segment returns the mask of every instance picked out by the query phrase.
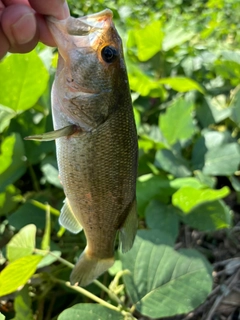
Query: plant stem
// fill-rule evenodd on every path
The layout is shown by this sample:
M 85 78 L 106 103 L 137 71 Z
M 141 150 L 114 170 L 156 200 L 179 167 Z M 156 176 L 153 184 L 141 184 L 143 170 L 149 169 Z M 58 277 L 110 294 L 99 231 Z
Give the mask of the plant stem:
M 118 312 L 122 312 L 121 311 L 119 307 L 116 307 L 98 297 L 85 289 L 81 287 L 73 286 L 68 282 L 66 282 L 62 280 L 57 279 L 53 277 L 50 277 L 54 280 L 53 281 L 64 285 L 67 287 L 80 293 L 94 301 L 110 309 L 114 310 Z
M 107 287 L 97 280 L 94 280 L 93 283 L 99 287 L 101 289 L 108 294 L 109 297 L 119 305 L 122 305 L 122 302 L 121 301 L 115 293 L 109 289 Z

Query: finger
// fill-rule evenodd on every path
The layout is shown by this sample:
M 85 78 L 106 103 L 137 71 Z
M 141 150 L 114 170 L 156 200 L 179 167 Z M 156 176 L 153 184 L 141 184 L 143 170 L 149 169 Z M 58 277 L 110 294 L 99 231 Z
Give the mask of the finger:
M 1 43 L 0 48 L 0 58 L 1 60 L 8 51 L 10 47 L 9 40 L 8 42 L 7 38 L 3 32 L 1 28 L 0 29 L 0 45 Z
M 37 12 L 44 15 L 50 15 L 55 17 L 58 19 L 66 19 L 69 15 L 69 9 L 67 3 L 63 0 L 53 0 L 49 1 L 29 0 L 29 2 L 32 8 Z
M 37 27 L 36 19 L 34 14 L 34 10 L 25 5 L 17 4 L 5 8 L 2 14 L 1 19 L 1 23 L 3 31 L 5 35 L 10 43 L 10 52 L 19 52 L 23 53 L 32 50 L 36 46 L 39 37 Z
M 37 14 L 36 16 L 38 29 L 39 35 L 39 41 L 40 41 L 46 45 L 51 46 L 56 46 L 55 40 L 54 39 L 50 31 L 49 30 L 45 20 L 43 16 Z

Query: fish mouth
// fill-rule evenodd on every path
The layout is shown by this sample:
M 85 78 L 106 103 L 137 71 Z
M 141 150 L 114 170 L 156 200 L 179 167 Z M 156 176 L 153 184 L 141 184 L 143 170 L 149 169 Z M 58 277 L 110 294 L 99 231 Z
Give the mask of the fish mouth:
M 78 48 L 89 48 L 91 51 L 91 47 L 95 46 L 98 36 L 113 25 L 112 19 L 113 15 L 112 10 L 106 9 L 98 13 L 93 14 L 78 18 L 69 17 L 63 20 L 59 20 L 49 15 L 46 20 L 51 33 L 54 38 L 58 48 L 61 55 L 65 61 L 68 59 L 68 54 L 71 49 Z

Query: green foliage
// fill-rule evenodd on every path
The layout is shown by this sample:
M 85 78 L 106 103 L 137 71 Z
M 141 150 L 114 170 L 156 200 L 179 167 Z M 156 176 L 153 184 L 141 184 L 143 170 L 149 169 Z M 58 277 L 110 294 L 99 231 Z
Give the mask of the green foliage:
M 0 296 L 14 293 L 14 319 L 33 320 L 40 311 L 42 318 L 63 320 L 81 317 L 85 319 L 112 319 L 161 318 L 189 312 L 202 303 L 210 292 L 212 284 L 210 264 L 206 258 L 193 249 L 174 250 L 174 246 L 183 225 L 208 233 L 224 228 L 232 228 L 232 209 L 223 201 L 236 191 L 239 205 L 240 125 L 240 53 L 239 49 L 240 37 L 240 4 L 236 1 L 205 1 L 153 0 L 107 1 L 81 1 L 69 0 L 72 15 L 81 15 L 102 10 L 107 7 L 113 10 L 115 23 L 122 37 L 139 139 L 139 175 L 137 183 L 138 212 L 140 229 L 132 250 L 125 254 L 116 253 L 117 262 L 104 277 L 87 288 L 73 287 L 68 283 L 70 270 L 86 243 L 83 235 L 72 235 L 59 226 L 57 221 L 64 197 L 62 186 L 59 181 L 54 142 L 43 143 L 23 140 L 26 136 L 40 134 L 53 129 L 50 108 L 50 91 L 56 67 L 56 54 L 54 50 L 41 44 L 29 54 L 9 54 L 0 63 L 0 215 L 1 259 Z M 89 299 L 94 300 L 95 304 L 89 303 Z

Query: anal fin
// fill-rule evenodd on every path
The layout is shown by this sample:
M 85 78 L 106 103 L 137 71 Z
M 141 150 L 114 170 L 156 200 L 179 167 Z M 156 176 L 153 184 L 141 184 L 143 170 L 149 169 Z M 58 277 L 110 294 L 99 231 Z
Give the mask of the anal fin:
M 71 208 L 67 198 L 66 198 L 64 202 L 64 204 L 61 210 L 61 213 L 59 219 L 59 223 L 65 228 L 69 231 L 75 234 L 80 232 L 83 229 L 80 223 L 76 218 Z
M 138 226 L 138 222 L 137 209 L 136 200 L 135 198 L 130 207 L 129 213 L 123 225 L 120 230 L 119 235 L 120 246 L 123 253 L 127 252 L 128 251 L 132 248 Z

